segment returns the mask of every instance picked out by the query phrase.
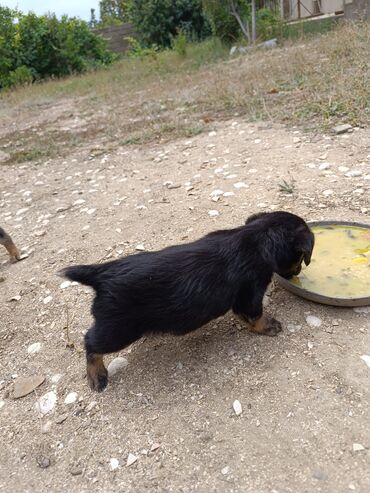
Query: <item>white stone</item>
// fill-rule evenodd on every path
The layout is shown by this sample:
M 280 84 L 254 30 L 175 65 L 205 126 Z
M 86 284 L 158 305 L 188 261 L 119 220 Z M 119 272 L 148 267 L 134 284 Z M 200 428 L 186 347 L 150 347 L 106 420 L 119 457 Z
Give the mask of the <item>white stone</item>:
M 362 355 L 361 358 L 370 369 L 370 356 L 368 355 Z
M 211 217 L 215 217 L 219 216 L 220 212 L 219 214 L 219 211 L 215 210 L 210 210 L 209 209 L 208 214 Z
M 119 466 L 119 460 L 115 458 L 111 458 L 110 461 L 110 470 L 112 471 L 116 470 Z
M 235 400 L 233 403 L 233 408 L 236 415 L 238 416 L 242 414 L 242 406 L 239 400 Z
M 27 353 L 30 354 L 34 354 L 40 351 L 41 347 L 41 343 L 37 342 L 32 344 L 27 348 Z
M 115 357 L 109 364 L 107 368 L 108 373 L 109 377 L 114 375 L 120 371 L 128 365 L 128 361 L 126 358 L 122 357 Z
M 228 197 L 235 196 L 235 193 L 233 192 L 227 192 L 223 193 L 224 198 L 225 197 Z
M 229 466 L 224 467 L 221 471 L 221 472 L 223 475 L 227 475 L 229 471 Z
M 358 443 L 353 443 L 353 447 L 352 447 L 354 452 L 361 451 L 365 450 L 365 448 L 362 444 Z
M 306 323 L 312 327 L 316 327 L 316 328 L 320 327 L 322 322 L 320 318 L 317 317 L 312 315 L 308 315 L 306 318 Z
M 249 187 L 246 183 L 242 182 L 237 182 L 236 184 L 235 182 L 233 186 L 237 189 L 245 188 L 249 188 Z
M 225 193 L 221 190 L 218 189 L 214 190 L 210 193 L 211 198 L 212 197 L 219 196 L 224 194 Z
M 43 299 L 43 303 L 46 304 L 50 303 L 52 301 L 53 297 L 49 295 L 50 296 L 48 296 Z
M 67 281 L 69 280 L 62 282 L 60 285 L 60 289 L 65 289 L 71 286 L 72 282 L 71 284 L 71 281 Z
M 353 170 L 351 171 L 350 171 L 346 173 L 345 174 L 346 177 L 357 177 L 362 175 L 362 171 L 358 170 Z
M 75 403 L 77 399 L 78 395 L 76 392 L 70 392 L 65 398 L 64 403 L 68 405 L 71 404 Z
M 145 248 L 143 244 L 138 244 L 135 249 L 139 251 L 145 251 Z
M 57 401 L 57 396 L 55 392 L 51 391 L 50 391 L 39 398 L 38 402 L 36 404 L 36 409 L 42 414 L 46 414 L 53 410 Z
M 138 458 L 134 454 L 130 453 L 129 452 L 126 465 L 129 466 L 130 466 L 136 462 Z

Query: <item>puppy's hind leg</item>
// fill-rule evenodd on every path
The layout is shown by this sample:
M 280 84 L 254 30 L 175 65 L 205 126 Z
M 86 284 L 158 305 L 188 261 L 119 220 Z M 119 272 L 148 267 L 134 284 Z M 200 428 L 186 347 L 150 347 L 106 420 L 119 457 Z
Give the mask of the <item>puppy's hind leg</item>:
M 96 327 L 92 326 L 86 334 L 85 337 L 86 362 L 87 364 L 87 377 L 89 385 L 91 389 L 100 392 L 107 386 L 108 382 L 108 373 L 103 360 L 103 353 L 95 352 L 100 350 L 96 345 L 95 337 L 96 333 Z
M 85 336 L 85 345 L 87 365 L 87 376 L 90 387 L 94 390 L 100 392 L 108 385 L 108 373 L 103 360 L 105 354 L 113 353 L 121 350 L 140 338 L 142 333 L 138 331 L 125 331 L 119 323 L 112 321 L 112 325 L 106 326 L 102 326 L 97 322 L 89 329 Z
M 9 234 L 2 228 L 0 228 L 0 244 L 1 244 L 6 248 L 8 252 L 11 257 L 17 260 L 20 260 L 20 253 Z

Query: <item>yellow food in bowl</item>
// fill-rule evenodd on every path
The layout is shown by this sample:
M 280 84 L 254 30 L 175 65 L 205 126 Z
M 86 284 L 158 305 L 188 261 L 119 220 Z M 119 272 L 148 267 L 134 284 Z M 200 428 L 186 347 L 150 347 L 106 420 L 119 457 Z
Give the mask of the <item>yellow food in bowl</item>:
M 314 293 L 337 298 L 358 298 L 370 296 L 370 229 L 352 226 L 340 225 L 326 225 L 324 226 L 315 226 L 311 228 L 315 236 L 315 245 L 310 265 L 302 270 L 301 274 L 291 280 L 292 283 Z

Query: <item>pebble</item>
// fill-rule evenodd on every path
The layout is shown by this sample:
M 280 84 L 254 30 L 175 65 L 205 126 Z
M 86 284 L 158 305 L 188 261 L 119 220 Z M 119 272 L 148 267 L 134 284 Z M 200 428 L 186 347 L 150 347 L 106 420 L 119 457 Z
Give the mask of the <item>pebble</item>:
M 333 132 L 338 135 L 345 133 L 352 129 L 352 126 L 349 124 L 342 124 L 338 125 L 337 124 L 334 128 L 333 126 Z
M 312 327 L 316 327 L 316 328 L 320 327 L 322 322 L 320 318 L 317 317 L 312 315 L 308 315 L 306 318 L 306 323 Z
M 338 170 L 342 172 L 346 172 L 349 171 L 349 168 L 345 166 L 340 166 L 339 165 Z
M 233 403 L 233 408 L 236 415 L 238 416 L 242 414 L 242 406 L 239 400 L 235 400 Z
M 72 282 L 67 280 L 60 284 L 60 289 L 65 289 L 71 286 Z
M 219 211 L 215 210 L 210 210 L 209 209 L 208 214 L 211 217 L 215 217 L 219 216 L 220 212 L 219 214 Z
M 9 301 L 20 301 L 21 297 L 20 295 L 16 295 L 11 298 L 10 299 Z
M 224 195 L 222 196 L 226 197 L 230 197 L 235 195 L 234 192 L 226 192 L 222 194 Z
M 91 412 L 97 405 L 98 404 L 97 401 L 92 401 L 87 405 L 86 410 L 86 412 Z
M 370 368 L 370 356 L 368 355 L 362 355 L 360 358 L 364 361 L 366 365 Z
M 119 466 L 119 460 L 115 458 L 111 458 L 110 461 L 110 467 L 111 471 L 112 471 L 116 470 Z
M 229 466 L 224 467 L 221 471 L 221 472 L 223 475 L 227 475 L 229 472 Z
M 138 458 L 134 454 L 130 453 L 129 452 L 126 464 L 128 466 L 130 466 L 136 462 Z
M 46 304 L 50 303 L 52 301 L 53 297 L 49 295 L 50 296 L 48 296 L 43 299 L 43 303 Z
M 68 413 L 64 413 L 64 414 L 58 416 L 55 420 L 56 424 L 62 424 L 68 417 L 69 416 Z
M 122 357 L 115 357 L 109 364 L 107 368 L 109 377 L 114 375 L 120 371 L 128 365 L 128 361 L 126 358 Z
M 235 182 L 233 186 L 237 189 L 245 188 L 249 188 L 249 187 L 246 183 L 242 182 L 237 182 L 236 184 Z
M 25 396 L 29 394 L 38 387 L 45 381 L 45 377 L 41 375 L 35 375 L 30 377 L 20 377 L 14 382 L 14 386 L 12 394 L 12 399 L 17 399 Z
M 346 173 L 345 174 L 346 177 L 357 177 L 362 175 L 362 172 L 359 170 L 353 170 L 351 171 L 350 171 Z
M 49 467 L 51 463 L 50 459 L 47 457 L 43 455 L 39 455 L 36 457 L 36 461 L 39 467 L 43 469 L 45 469 Z
M 225 193 L 221 190 L 218 189 L 214 190 L 210 193 L 211 198 L 212 197 L 215 197 L 216 195 L 216 197 L 224 194 Z
M 136 250 L 141 251 L 145 251 L 145 248 L 143 244 L 138 244 L 135 248 Z
M 64 403 L 68 405 L 73 403 L 76 402 L 78 395 L 76 392 L 70 392 L 66 397 L 64 401 Z
M 369 314 L 370 312 L 370 306 L 365 306 L 363 307 L 359 307 L 353 308 L 353 311 L 356 313 L 365 314 Z
M 366 449 L 365 448 L 362 444 L 358 443 L 353 443 L 353 447 L 352 447 L 354 452 L 362 451 Z
M 51 391 L 50 391 L 39 398 L 38 402 L 36 404 L 36 409 L 42 414 L 46 414 L 53 410 L 57 401 L 57 396 L 55 392 Z
M 2 409 L 4 407 L 5 403 L 5 401 L 1 400 L 0 401 L 0 409 Z
M 160 444 L 158 443 L 153 443 L 150 449 L 151 453 L 152 452 L 158 449 L 159 447 L 160 449 Z
M 41 347 L 42 347 L 41 343 L 37 342 L 32 344 L 27 348 L 27 353 L 30 354 L 34 354 L 40 351 Z
M 302 329 L 302 325 L 288 324 L 287 328 L 289 332 L 294 333 L 295 333 L 301 330 Z

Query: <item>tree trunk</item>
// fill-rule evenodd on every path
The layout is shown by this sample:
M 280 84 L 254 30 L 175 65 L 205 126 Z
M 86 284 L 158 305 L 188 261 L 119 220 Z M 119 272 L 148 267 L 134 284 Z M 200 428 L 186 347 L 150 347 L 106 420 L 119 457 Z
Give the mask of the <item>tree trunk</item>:
M 240 17 L 239 13 L 237 11 L 233 0 L 232 2 L 231 0 L 230 5 L 231 10 L 230 12 L 236 19 L 240 27 L 243 34 L 246 38 L 249 44 L 250 44 L 251 41 L 248 26 L 245 25 Z
M 252 18 L 251 20 L 252 26 L 252 44 L 254 44 L 256 40 L 256 0 L 252 0 L 251 5 L 252 3 L 252 10 L 251 14 Z

